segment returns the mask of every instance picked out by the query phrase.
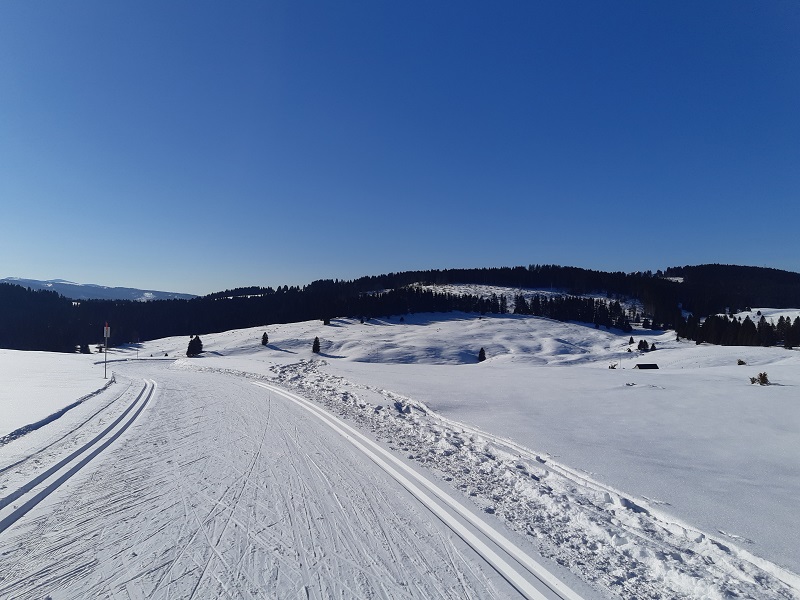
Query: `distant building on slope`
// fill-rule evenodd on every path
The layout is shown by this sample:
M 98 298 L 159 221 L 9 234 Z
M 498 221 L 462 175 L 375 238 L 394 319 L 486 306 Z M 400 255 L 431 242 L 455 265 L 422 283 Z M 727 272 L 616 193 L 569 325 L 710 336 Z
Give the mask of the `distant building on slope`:
M 641 370 L 646 369 L 659 369 L 658 365 L 654 363 L 638 363 L 632 368 Z

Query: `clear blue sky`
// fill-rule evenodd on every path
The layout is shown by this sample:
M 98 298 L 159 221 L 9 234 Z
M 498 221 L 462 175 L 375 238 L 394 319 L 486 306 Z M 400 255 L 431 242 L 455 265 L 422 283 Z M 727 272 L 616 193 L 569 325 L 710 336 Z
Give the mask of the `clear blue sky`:
M 624 2 L 519 1 L 515 2 L 346 1 L 340 2 L 155 2 L 4 0 L 0 12 L 0 275 L 203 293 L 244 285 L 281 285 L 413 269 L 552 263 L 607 270 L 633 271 L 712 262 L 758 265 L 800 271 L 800 1 Z

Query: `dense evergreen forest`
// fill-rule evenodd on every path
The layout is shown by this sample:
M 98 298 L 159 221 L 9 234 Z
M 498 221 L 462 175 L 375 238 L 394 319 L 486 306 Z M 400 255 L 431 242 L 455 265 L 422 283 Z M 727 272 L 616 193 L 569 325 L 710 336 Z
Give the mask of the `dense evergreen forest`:
M 741 322 L 727 317 L 701 318 L 738 311 L 752 306 L 800 308 L 800 274 L 772 269 L 721 265 L 673 267 L 663 272 L 612 273 L 551 265 L 533 265 L 524 267 L 414 271 L 365 277 L 350 281 L 321 280 L 302 287 L 251 287 L 224 291 L 188 300 L 164 300 L 145 302 L 97 300 L 72 301 L 53 292 L 31 290 L 12 284 L 0 284 L 0 348 L 70 351 L 102 340 L 102 326 L 107 322 L 112 326 L 112 345 L 179 335 L 188 335 L 281 323 L 346 316 L 369 318 L 418 312 L 460 311 L 486 314 L 507 312 L 508 298 L 440 293 L 411 284 L 477 284 L 558 291 L 563 295 L 536 297 L 528 301 L 521 297 L 514 298 L 515 312 L 588 323 L 629 331 L 632 315 L 623 310 L 618 300 L 631 298 L 641 302 L 647 323 L 652 329 L 675 328 L 681 337 L 719 344 L 799 345 L 800 323 Z M 606 297 L 606 301 L 579 297 L 589 293 Z M 687 321 L 682 315 L 692 313 Z

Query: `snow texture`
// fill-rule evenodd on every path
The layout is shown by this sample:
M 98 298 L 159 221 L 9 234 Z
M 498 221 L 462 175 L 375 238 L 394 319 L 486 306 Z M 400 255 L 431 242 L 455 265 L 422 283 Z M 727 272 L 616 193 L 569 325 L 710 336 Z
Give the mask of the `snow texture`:
M 519 590 L 387 471 L 279 389 L 309 401 L 368 437 L 405 466 L 394 466 L 413 480 L 406 468 L 426 478 L 585 598 L 800 598 L 800 539 L 795 522 L 800 510 L 800 448 L 800 353 L 777 348 L 715 347 L 676 340 L 673 332 L 634 331 L 632 335 L 532 317 L 453 314 L 360 320 L 346 318 L 202 335 L 206 351 L 201 358 L 185 359 L 186 337 L 157 340 L 132 349 L 114 351 L 115 382 L 50 424 L 0 447 L 0 497 L 5 498 L 80 449 L 85 457 L 103 442 L 82 450 L 105 429 L 127 427 L 116 440 L 0 534 L 0 598 L 113 596 L 156 597 L 514 597 Z M 64 406 L 106 383 L 91 357 L 65 356 L 95 373 L 95 388 L 63 396 Z M 82 369 L 70 363 L 50 385 L 75 384 Z M 23 365 L 8 395 L 22 397 L 29 389 Z M 150 379 L 158 385 L 146 406 L 132 407 Z M 657 351 L 641 355 L 629 336 L 657 343 Z M 17 510 L 25 498 L 0 504 L 0 521 Z M 751 386 L 749 377 L 766 370 L 773 386 Z M 632 370 L 636 362 L 657 362 L 659 371 Z M 318 335 L 322 353 L 313 356 L 310 342 Z M 479 347 L 486 348 L 487 361 L 477 363 Z M 36 354 L 19 353 L 32 366 Z M 264 330 L 272 343 L 260 346 Z

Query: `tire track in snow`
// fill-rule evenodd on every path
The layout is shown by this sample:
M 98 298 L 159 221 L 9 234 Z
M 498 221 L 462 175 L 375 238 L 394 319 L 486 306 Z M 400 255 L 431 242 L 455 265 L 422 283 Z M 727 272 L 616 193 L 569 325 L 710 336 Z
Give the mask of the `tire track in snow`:
M 548 596 L 534 586 L 511 565 L 484 542 L 452 516 L 410 479 L 414 479 L 495 543 L 507 553 L 557 597 L 566 600 L 582 600 L 580 596 L 569 588 L 505 537 L 478 518 L 457 501 L 378 445 L 336 417 L 297 395 L 266 383 L 254 381 L 254 385 L 267 389 L 301 406 L 347 439 L 429 508 L 435 515 L 477 552 L 515 588 L 525 597 L 531 600 L 548 600 Z

